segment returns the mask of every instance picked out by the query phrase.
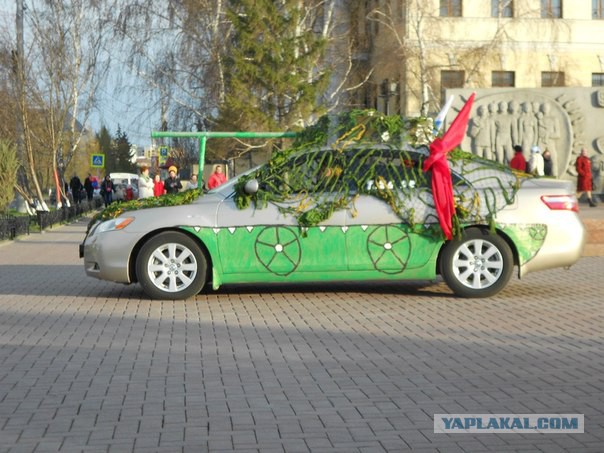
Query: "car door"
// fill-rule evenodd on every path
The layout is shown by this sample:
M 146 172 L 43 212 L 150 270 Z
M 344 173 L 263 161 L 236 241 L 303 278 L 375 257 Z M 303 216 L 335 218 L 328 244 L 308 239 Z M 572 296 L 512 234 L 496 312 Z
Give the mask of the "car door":
M 441 242 L 440 238 L 426 231 L 425 227 L 429 228 L 437 222 L 430 186 L 429 174 L 422 173 L 422 155 L 397 149 L 380 149 L 371 151 L 363 150 L 365 154 L 370 153 L 371 157 L 364 161 L 362 185 L 358 187 L 358 197 L 355 202 L 355 215 L 349 214 L 346 219 L 348 230 L 346 244 L 350 271 L 371 271 L 388 274 L 401 274 L 412 269 L 420 268 L 434 258 L 436 248 Z
M 277 201 L 268 202 L 265 206 L 257 207 L 252 205 L 245 209 L 238 209 L 233 196 L 226 198 L 218 207 L 216 234 L 221 267 L 224 274 L 265 274 L 267 279 L 278 281 L 284 277 L 294 280 L 298 277 L 308 279 L 308 273 L 316 273 L 319 277 L 326 278 L 326 272 L 338 272 L 347 270 L 345 239 L 345 210 L 339 210 L 317 225 L 305 228 L 299 225 L 299 214 L 329 200 L 333 197 L 321 184 L 317 184 L 316 173 L 324 156 L 312 155 L 292 158 L 283 165 L 278 180 L 288 184 L 287 196 L 280 197 L 282 188 L 277 184 L 265 184 L 264 191 L 274 190 Z M 261 185 L 266 182 L 259 180 Z

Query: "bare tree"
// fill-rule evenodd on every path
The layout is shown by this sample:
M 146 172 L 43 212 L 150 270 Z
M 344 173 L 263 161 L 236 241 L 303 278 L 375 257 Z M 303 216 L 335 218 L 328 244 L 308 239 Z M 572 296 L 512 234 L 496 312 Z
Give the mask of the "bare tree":
M 508 19 L 504 21 L 499 13 L 496 25 L 489 36 L 484 36 L 481 41 L 469 46 L 466 42 L 459 42 L 443 37 L 441 19 L 431 3 L 420 0 L 409 0 L 399 5 L 404 10 L 397 14 L 392 9 L 392 1 L 370 11 L 367 17 L 369 21 L 377 22 L 384 33 L 379 42 L 388 44 L 383 53 L 396 54 L 409 81 L 405 86 L 410 95 L 418 99 L 420 107 L 420 115 L 425 116 L 438 110 L 440 106 L 440 85 L 438 77 L 439 71 L 445 69 L 464 70 L 465 83 L 471 81 L 480 84 L 479 74 L 486 61 L 500 59 L 502 43 L 509 39 L 507 30 L 513 22 Z M 387 61 L 382 54 L 378 59 L 382 61 Z M 441 59 L 434 53 L 437 48 Z M 507 3 L 501 2 L 500 7 L 505 7 Z M 442 55 L 447 56 L 447 61 L 443 61 Z
M 116 29 L 127 56 L 124 61 L 136 77 L 146 86 L 137 86 L 137 90 L 145 90 L 149 97 L 154 99 L 157 111 L 161 113 L 161 127 L 202 130 L 213 129 L 216 125 L 215 120 L 225 100 L 228 87 L 228 77 L 225 60 L 229 55 L 233 30 L 232 23 L 228 20 L 227 11 L 234 2 L 226 0 L 118 0 L 120 12 Z M 328 60 L 311 62 L 313 69 L 308 72 L 309 80 L 319 72 L 331 72 L 335 74 L 334 68 L 338 68 L 337 75 L 329 90 L 316 100 L 328 111 L 338 107 L 342 93 L 349 89 L 347 81 L 352 69 L 352 54 L 348 41 L 349 28 L 338 26 L 347 11 L 341 7 L 338 11 L 339 0 L 299 0 L 298 6 L 302 12 L 295 27 L 300 35 L 311 32 L 331 41 L 338 50 L 331 53 Z M 302 126 L 314 120 L 312 116 L 298 121 Z
M 17 113 L 23 126 L 23 138 L 24 160 L 21 164 L 26 170 L 26 184 L 18 184 L 16 188 L 30 204 L 35 196 L 43 201 L 42 180 L 49 167 L 58 190 L 64 194 L 64 185 L 58 181 L 62 170 L 68 170 L 79 148 L 89 116 L 94 106 L 96 91 L 106 74 L 110 58 L 106 46 L 109 35 L 107 25 L 111 12 L 108 1 L 64 0 L 58 3 L 42 0 L 30 0 L 25 11 L 25 50 L 23 55 L 18 55 L 20 64 L 13 63 L 12 97 L 15 101 Z M 57 196 L 58 206 L 62 205 L 61 198 Z
M 52 150 L 54 174 L 60 174 L 60 170 L 69 168 L 85 133 L 85 126 L 93 108 L 98 87 L 105 77 L 111 60 L 107 48 L 107 41 L 110 36 L 107 25 L 111 16 L 111 9 L 108 1 L 65 0 L 61 2 L 35 1 L 29 8 L 28 20 L 32 34 L 32 41 L 29 62 L 30 73 L 28 90 L 31 103 L 45 113 L 45 137 L 27 136 L 30 159 L 34 159 L 33 152 L 34 146 L 46 146 Z

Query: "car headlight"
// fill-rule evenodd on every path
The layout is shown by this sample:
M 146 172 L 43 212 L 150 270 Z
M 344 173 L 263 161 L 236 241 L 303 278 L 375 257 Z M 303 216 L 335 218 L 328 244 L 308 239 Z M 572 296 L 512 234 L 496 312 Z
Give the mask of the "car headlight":
M 99 233 L 123 229 L 127 226 L 134 221 L 134 217 L 122 217 L 120 218 L 112 219 L 104 222 L 99 225 L 95 232 L 95 233 Z

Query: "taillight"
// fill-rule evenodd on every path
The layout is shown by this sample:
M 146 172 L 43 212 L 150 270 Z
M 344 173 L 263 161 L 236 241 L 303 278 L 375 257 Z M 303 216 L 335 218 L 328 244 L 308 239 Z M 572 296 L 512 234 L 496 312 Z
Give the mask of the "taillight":
M 546 195 L 541 197 L 541 199 L 546 205 L 549 209 L 554 210 L 568 210 L 578 212 L 578 201 L 575 195 Z

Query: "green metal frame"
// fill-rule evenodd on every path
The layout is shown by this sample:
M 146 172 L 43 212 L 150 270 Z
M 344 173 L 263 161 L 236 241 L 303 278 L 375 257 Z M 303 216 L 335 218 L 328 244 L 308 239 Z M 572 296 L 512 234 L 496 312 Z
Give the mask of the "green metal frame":
M 151 138 L 194 138 L 199 140 L 199 163 L 200 169 L 203 169 L 205 162 L 205 151 L 207 139 L 214 138 L 237 138 L 241 139 L 258 138 L 292 138 L 296 136 L 296 132 L 187 132 L 165 131 L 151 131 Z M 198 180 L 198 188 L 201 188 L 201 176 Z

